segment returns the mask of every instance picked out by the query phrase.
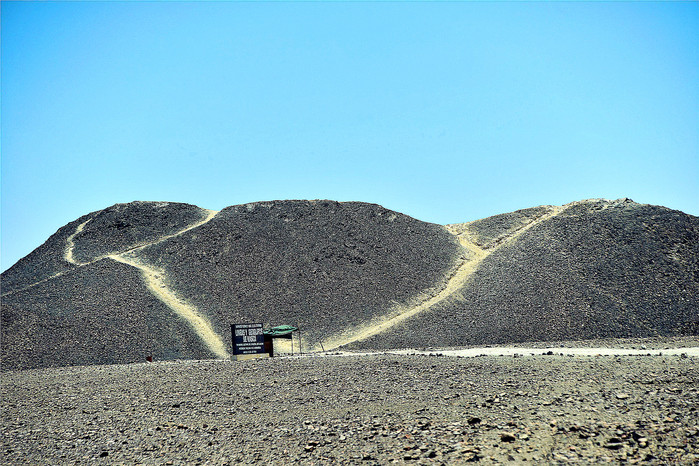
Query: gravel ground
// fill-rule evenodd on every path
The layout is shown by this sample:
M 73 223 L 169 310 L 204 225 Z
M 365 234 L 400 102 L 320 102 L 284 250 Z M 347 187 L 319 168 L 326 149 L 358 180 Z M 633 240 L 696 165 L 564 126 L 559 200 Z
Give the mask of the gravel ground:
M 545 464 L 599 462 L 657 464 L 696 464 L 699 460 L 699 358 L 690 355 L 577 357 L 554 355 L 467 358 L 380 354 L 364 356 L 286 358 L 236 362 L 222 361 L 187 361 L 10 371 L 2 374 L 2 438 L 0 461 L 4 464 L 237 464 L 241 463 L 364 464 L 458 464 L 475 461 L 490 465 L 498 462 Z

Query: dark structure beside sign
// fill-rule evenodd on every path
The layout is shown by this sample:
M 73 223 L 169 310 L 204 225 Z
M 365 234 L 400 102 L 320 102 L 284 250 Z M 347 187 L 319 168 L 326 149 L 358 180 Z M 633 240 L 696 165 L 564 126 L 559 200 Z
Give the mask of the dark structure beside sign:
M 270 358 L 274 356 L 274 350 L 273 339 L 278 338 L 289 339 L 292 343 L 292 355 L 293 353 L 293 342 L 292 333 L 295 331 L 299 331 L 300 334 L 299 328 L 288 325 L 281 325 L 264 331 L 265 350 L 270 354 Z M 299 349 L 300 347 L 300 336 L 299 338 Z
M 249 323 L 247 324 L 231 324 L 233 351 L 233 355 L 242 355 L 261 354 L 266 353 L 264 344 L 263 323 Z

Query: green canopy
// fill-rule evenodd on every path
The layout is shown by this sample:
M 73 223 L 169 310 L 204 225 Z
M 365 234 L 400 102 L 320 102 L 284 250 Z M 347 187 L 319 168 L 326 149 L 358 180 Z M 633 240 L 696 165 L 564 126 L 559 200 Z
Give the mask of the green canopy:
M 283 325 L 264 330 L 263 334 L 270 336 L 273 338 L 291 338 L 291 333 L 298 330 L 299 328 L 288 325 Z

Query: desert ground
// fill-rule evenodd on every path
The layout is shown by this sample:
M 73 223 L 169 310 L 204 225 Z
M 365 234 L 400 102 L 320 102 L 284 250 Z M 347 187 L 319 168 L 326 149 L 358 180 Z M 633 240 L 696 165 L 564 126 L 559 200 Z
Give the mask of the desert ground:
M 336 352 L 245 361 L 193 360 L 97 366 L 82 366 L 3 372 L 2 377 L 2 431 L 1 460 L 3 464 L 390 464 L 461 464 L 469 462 L 523 464 L 698 464 L 699 452 L 699 340 L 693 338 L 617 340 L 577 343 L 525 345 L 507 348 L 425 348 L 401 351 L 353 354 Z M 599 348 L 605 348 L 633 354 L 603 355 Z

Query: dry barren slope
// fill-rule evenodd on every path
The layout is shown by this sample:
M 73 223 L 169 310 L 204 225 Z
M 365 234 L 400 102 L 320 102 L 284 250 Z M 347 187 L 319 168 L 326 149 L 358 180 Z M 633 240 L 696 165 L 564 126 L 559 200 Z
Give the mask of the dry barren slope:
M 161 202 L 136 202 L 114 206 L 86 215 L 62 228 L 43 245 L 2 274 L 2 369 L 81 364 L 97 364 L 140 361 L 150 355 L 159 359 L 210 357 L 211 353 L 192 329 L 164 303 L 153 296 L 143 279 L 141 270 L 114 260 L 117 255 L 176 233 L 208 216 L 208 212 L 193 205 Z
M 78 268 L 73 272 L 39 284 L 28 292 L 11 294 L 2 298 L 2 369 L 138 362 L 150 355 L 159 360 L 181 358 L 209 358 L 211 354 L 192 330 L 165 305 L 153 296 L 144 286 L 139 271 L 127 265 L 108 260 L 103 260 L 90 265 Z
M 319 347 L 319 343 L 342 331 L 410 307 L 426 296 L 431 296 L 444 286 L 452 271 L 468 253 L 462 251 L 454 237 L 442 226 L 422 222 L 374 204 L 327 201 L 273 201 L 234 206 L 222 210 L 214 219 L 197 229 L 143 250 L 142 256 L 145 261 L 163 270 L 173 289 L 210 317 L 216 330 L 228 340 L 232 322 L 259 321 L 272 325 L 287 324 L 300 325 L 306 345 Z
M 142 202 L 138 201 L 126 204 L 117 204 L 108 208 L 85 215 L 61 228 L 42 245 L 23 258 L 2 274 L 2 295 L 18 291 L 54 276 L 75 270 L 79 264 L 94 261 L 110 253 L 121 252 L 140 245 L 152 242 L 163 236 L 179 231 L 200 218 L 202 209 L 188 204 L 161 202 Z
M 396 309 L 398 305 L 409 306 L 422 295 L 430 295 L 443 286 L 464 255 L 454 237 L 442 226 L 425 223 L 372 204 L 322 201 L 277 201 L 230 207 L 219 213 L 184 204 L 144 203 L 120 204 L 84 217 L 57 232 L 45 245 L 3 274 L 2 319 L 2 369 L 138 361 L 151 354 L 158 359 L 215 357 L 226 358 L 230 355 L 230 322 L 260 321 L 271 324 L 300 324 L 307 344 Z
M 394 328 L 375 337 L 354 343 L 354 347 L 362 348 L 420 346 L 444 346 L 532 341 L 666 335 L 698 335 L 699 328 L 699 218 L 665 208 L 638 204 L 628 200 L 611 201 L 591 200 L 574 203 L 555 209 L 521 211 L 508 216 L 453 226 L 452 230 L 466 242 L 480 248 L 485 256 L 469 281 L 448 299 Z M 533 224 L 530 228 L 514 239 L 513 234 L 522 225 Z
M 661 207 L 642 205 L 627 201 L 579 201 L 562 207 L 543 206 L 447 227 L 426 223 L 374 204 L 326 201 L 272 201 L 233 206 L 217 212 L 185 204 L 141 202 L 117 205 L 83 217 L 56 232 L 46 243 L 2 275 L 2 369 L 139 361 L 152 354 L 156 359 L 230 357 L 230 323 L 257 320 L 269 325 L 292 324 L 302 328 L 305 348 L 389 348 L 462 345 L 613 337 L 699 334 L 697 304 L 699 293 L 699 218 Z

